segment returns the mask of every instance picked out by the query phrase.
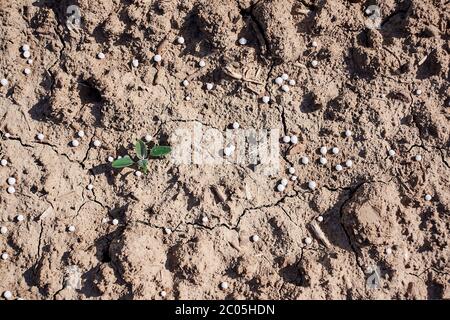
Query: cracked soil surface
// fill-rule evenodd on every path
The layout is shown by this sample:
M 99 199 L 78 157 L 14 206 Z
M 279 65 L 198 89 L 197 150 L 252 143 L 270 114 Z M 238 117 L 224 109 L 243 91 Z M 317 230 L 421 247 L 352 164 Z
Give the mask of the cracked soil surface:
M 194 299 L 450 299 L 450 176 L 449 1 L 440 0 L 382 1 L 380 29 L 368 29 L 366 8 L 375 1 L 319 0 L 256 0 L 95 0 L 62 1 L 0 0 L 0 78 L 8 79 L 8 85 L 0 87 L 0 158 L 9 162 L 0 168 L 0 226 L 8 228 L 0 237 L 0 253 L 8 253 L 8 258 L 0 261 L 0 293 L 11 291 L 13 298 L 34 299 L 164 299 Z M 279 129 L 282 135 L 298 135 L 298 145 L 280 144 L 280 173 L 266 176 L 261 165 L 175 165 L 169 158 L 150 160 L 150 174 L 136 178 L 133 169 L 113 170 L 107 159 L 132 152 L 132 143 L 150 133 L 160 143 L 172 143 L 171 134 L 178 128 L 196 125 L 224 132 L 235 121 L 243 128 Z M 82 14 L 80 27 L 67 28 L 69 5 L 76 5 Z M 284 93 L 273 80 L 285 72 L 297 82 Z M 280 178 L 291 178 L 286 169 L 292 166 L 298 179 L 290 182 L 283 193 L 275 191 Z M 327 154 L 328 164 L 319 165 L 320 146 L 339 147 L 338 155 Z M 31 66 L 21 55 L 21 45 L 30 44 Z M 7 177 L 16 177 L 15 194 L 8 193 Z M 379 274 L 376 289 L 366 285 L 376 269 Z M 317 189 L 309 191 L 307 181 L 315 180 Z M 159 64 L 152 60 L 155 54 L 163 56 Z M 140 60 L 138 68 L 130 65 L 133 58 Z M 306 166 L 300 162 L 305 155 L 311 160 Z M 261 103 L 262 96 L 270 96 L 269 104 Z M 225 280 L 230 285 L 225 291 L 219 286 Z M 76 138 L 81 142 L 76 148 L 69 143 Z M 83 138 L 75 137 L 79 130 L 86 132 Z M 352 130 L 352 137 L 344 137 L 345 130 Z M 42 141 L 35 138 L 39 132 L 46 136 Z M 343 164 L 343 171 L 335 171 L 336 164 Z M 105 59 L 97 59 L 98 52 L 105 53 Z M 207 66 L 197 67 L 202 58 Z M 247 45 L 237 42 L 244 36 Z M 98 138 L 102 146 L 92 146 Z M 25 221 L 15 221 L 20 213 Z M 185 44 L 176 42 L 183 35 Z M 180 83 L 188 78 L 187 88 Z M 351 169 L 344 163 L 353 160 Z M 213 90 L 204 88 L 212 82 Z

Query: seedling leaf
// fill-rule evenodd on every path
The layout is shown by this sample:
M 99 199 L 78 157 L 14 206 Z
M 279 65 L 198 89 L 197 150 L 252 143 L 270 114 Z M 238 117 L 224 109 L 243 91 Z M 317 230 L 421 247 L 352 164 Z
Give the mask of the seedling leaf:
M 148 150 L 146 144 L 141 140 L 137 140 L 137 141 L 135 144 L 135 151 L 139 159 L 146 159 L 148 155 Z
M 150 155 L 154 157 L 158 157 L 166 155 L 170 153 L 171 151 L 171 147 L 167 146 L 155 146 L 151 149 L 150 154 Z
M 148 160 L 146 159 L 142 159 L 138 161 L 138 166 L 141 171 L 145 174 L 148 172 Z
M 130 166 L 135 162 L 127 155 L 123 157 L 112 162 L 112 167 L 115 168 L 122 168 Z

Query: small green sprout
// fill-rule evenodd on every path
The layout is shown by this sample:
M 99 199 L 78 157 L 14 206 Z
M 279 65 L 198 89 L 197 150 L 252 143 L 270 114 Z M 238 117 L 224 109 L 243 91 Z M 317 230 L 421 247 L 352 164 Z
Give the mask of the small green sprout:
M 171 147 L 167 146 L 161 146 L 157 145 L 152 147 L 149 152 L 146 144 L 141 140 L 137 140 L 134 147 L 137 156 L 137 160 L 135 161 L 128 155 L 125 156 L 112 162 L 112 168 L 122 168 L 131 166 L 137 164 L 139 170 L 146 174 L 148 171 L 148 156 L 155 157 L 161 157 L 166 155 L 171 152 Z

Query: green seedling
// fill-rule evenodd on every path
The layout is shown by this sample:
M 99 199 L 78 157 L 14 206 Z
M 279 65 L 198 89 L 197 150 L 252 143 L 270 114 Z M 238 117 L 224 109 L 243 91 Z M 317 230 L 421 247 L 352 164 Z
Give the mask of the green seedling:
M 125 156 L 112 162 L 112 168 L 123 168 L 131 166 L 137 164 L 139 170 L 146 174 L 148 171 L 148 157 L 161 157 L 166 155 L 171 152 L 171 147 L 167 146 L 161 146 L 157 145 L 152 147 L 149 152 L 146 144 L 141 140 L 137 140 L 134 147 L 137 158 L 137 161 L 134 160 L 128 155 Z

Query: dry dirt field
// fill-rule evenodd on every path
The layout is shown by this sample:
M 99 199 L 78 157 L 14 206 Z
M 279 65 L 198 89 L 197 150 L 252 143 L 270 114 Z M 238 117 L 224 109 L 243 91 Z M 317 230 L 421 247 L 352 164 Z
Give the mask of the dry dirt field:
M 0 299 L 450 299 L 450 177 L 449 0 L 360 1 L 356 0 L 65 0 L 0 0 L 0 255 Z M 115 170 L 110 162 L 120 156 L 134 156 L 133 145 L 137 139 L 152 138 L 148 145 L 160 144 L 178 148 L 173 132 L 197 126 L 223 133 L 249 129 L 279 130 L 278 172 L 271 172 L 263 162 L 251 164 L 232 162 L 236 150 L 224 145 L 230 153 L 222 164 L 175 163 L 172 155 L 149 160 L 149 174 L 136 174 L 137 167 Z M 211 144 L 206 137 L 200 141 L 200 149 Z

